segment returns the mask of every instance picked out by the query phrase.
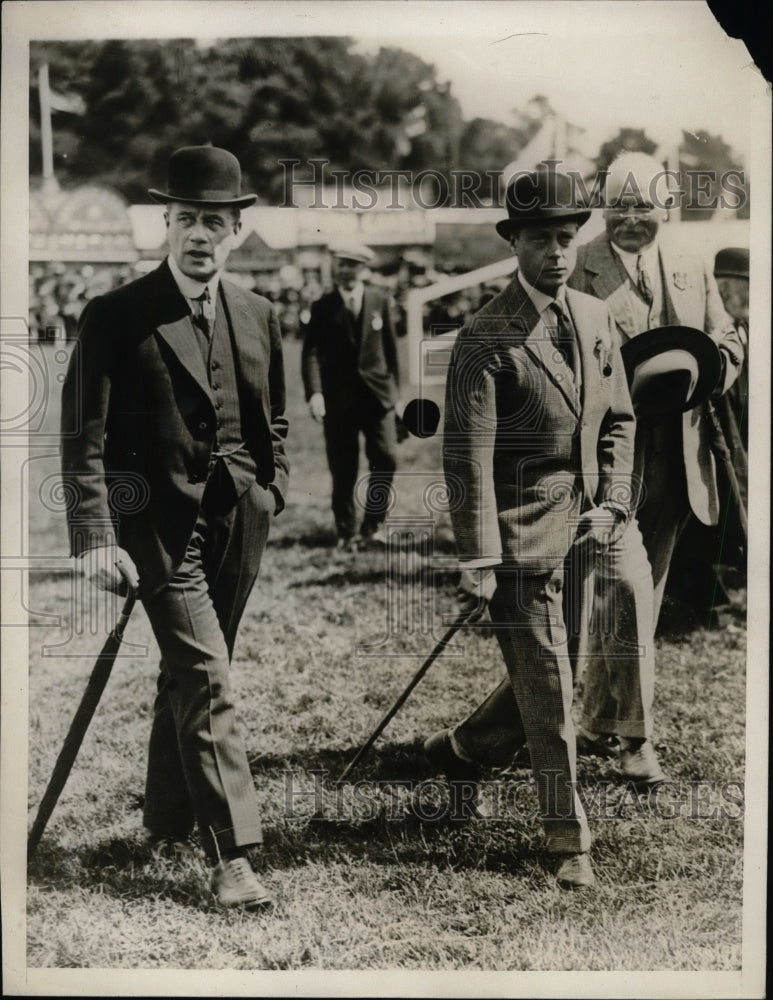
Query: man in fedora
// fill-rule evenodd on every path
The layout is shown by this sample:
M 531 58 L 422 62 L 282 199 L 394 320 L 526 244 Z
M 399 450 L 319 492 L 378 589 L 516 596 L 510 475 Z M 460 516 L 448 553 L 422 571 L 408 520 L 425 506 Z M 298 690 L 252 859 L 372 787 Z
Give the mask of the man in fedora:
M 601 600 L 608 606 L 616 596 L 620 560 L 628 559 L 645 592 L 652 582 L 636 524 L 630 521 L 631 481 L 635 424 L 625 373 L 607 307 L 590 297 L 565 288 L 575 260 L 577 233 L 591 213 L 576 204 L 570 179 L 550 168 L 520 175 L 507 187 L 508 218 L 496 224 L 498 233 L 509 241 L 519 261 L 516 277 L 463 327 L 455 344 L 447 380 L 443 452 L 445 475 L 462 501 L 450 510 L 462 569 L 460 585 L 465 605 L 474 610 L 490 599 L 491 616 L 509 676 L 464 723 L 433 735 L 424 745 L 429 760 L 447 775 L 455 792 L 474 803 L 473 781 L 479 764 L 505 765 L 524 742 L 528 744 L 549 852 L 557 857 L 557 880 L 563 887 L 580 888 L 593 883 L 589 829 L 576 786 L 575 733 L 571 716 L 573 683 L 562 604 L 568 555 L 594 566 Z M 629 702 L 620 713 L 638 717 L 627 732 L 644 742 L 650 731 L 652 660 L 618 648 L 617 673 L 626 675 Z M 633 780 L 654 778 L 658 760 L 648 761 L 648 774 L 639 773 L 639 760 L 631 753 L 622 762 Z M 638 681 L 637 705 L 632 703 L 630 675 Z M 652 618 L 644 614 L 634 624 L 646 631 Z M 632 609 L 628 593 L 618 597 Z
M 78 436 L 62 438 L 62 469 L 73 498 L 68 517 L 72 553 L 82 560 L 85 576 L 102 589 L 121 590 L 123 576 L 136 583 L 162 654 L 149 747 L 143 821 L 153 853 L 180 856 L 190 851 L 189 837 L 195 825 L 212 868 L 211 888 L 220 905 L 254 908 L 271 902 L 250 864 L 246 850 L 262 840 L 256 793 L 236 717 L 228 670 L 240 619 L 257 574 L 271 519 L 283 509 L 287 483 L 285 389 L 279 324 L 268 301 L 227 280 L 221 273 L 240 228 L 240 209 L 254 203 L 256 195 L 242 195 L 239 161 L 228 151 L 207 146 L 179 148 L 170 158 L 167 191 L 150 189 L 151 198 L 164 205 L 169 255 L 156 270 L 89 303 L 82 316 L 76 346 L 63 390 L 63 427 L 79 427 Z
M 363 282 L 363 275 L 374 256 L 370 248 L 355 242 L 340 242 L 332 248 L 335 287 L 312 304 L 302 350 L 302 375 L 311 417 L 323 425 L 327 457 L 332 480 L 332 507 L 340 549 L 355 550 L 361 543 L 384 542 L 383 524 L 388 510 L 396 462 L 397 431 L 395 418 L 399 391 L 399 373 L 396 338 L 389 298 L 381 291 Z M 364 436 L 366 458 L 370 471 L 359 529 L 355 492 L 359 463 L 360 433 Z

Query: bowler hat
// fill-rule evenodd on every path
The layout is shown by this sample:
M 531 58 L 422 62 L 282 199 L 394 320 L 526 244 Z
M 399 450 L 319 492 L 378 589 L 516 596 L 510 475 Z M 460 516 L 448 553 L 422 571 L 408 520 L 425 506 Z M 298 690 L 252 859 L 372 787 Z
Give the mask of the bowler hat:
M 507 218 L 496 223 L 496 232 L 505 239 L 510 239 L 515 228 L 523 223 L 543 221 L 572 221 L 582 226 L 589 218 L 592 212 L 578 203 L 572 180 L 566 175 L 550 169 L 539 169 L 533 172 L 520 173 L 509 183 L 506 194 Z
M 341 240 L 332 244 L 330 248 L 332 256 L 337 259 L 349 260 L 364 264 L 370 264 L 373 260 L 375 255 L 369 247 L 361 243 L 350 240 L 347 241 Z
M 714 266 L 714 277 L 734 277 L 749 278 L 749 248 L 726 248 L 721 250 L 716 254 Z
M 205 204 L 243 208 L 256 203 L 257 194 L 241 195 L 241 171 L 238 159 L 226 149 L 210 146 L 192 146 L 178 149 L 171 155 L 168 165 L 168 191 L 164 192 L 151 188 L 148 192 L 152 199 L 160 203 L 181 202 L 193 204 Z
M 721 359 L 718 347 L 708 334 L 696 328 L 681 326 L 665 326 L 646 331 L 632 338 L 622 345 L 621 351 L 636 415 L 651 417 L 690 410 L 709 397 L 716 387 L 721 375 Z

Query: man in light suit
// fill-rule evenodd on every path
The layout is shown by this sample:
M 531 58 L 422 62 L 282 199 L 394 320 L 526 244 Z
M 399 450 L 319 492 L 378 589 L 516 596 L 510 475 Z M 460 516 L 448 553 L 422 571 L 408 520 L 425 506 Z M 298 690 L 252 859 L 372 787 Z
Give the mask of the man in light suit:
M 518 273 L 505 290 L 485 305 L 458 336 L 448 373 L 443 453 L 445 475 L 462 499 L 451 512 L 462 572 L 460 587 L 470 601 L 491 601 L 491 616 L 510 677 L 465 722 L 432 736 L 424 746 L 428 757 L 464 795 L 477 763 L 507 764 L 520 744 L 528 743 L 549 852 L 557 856 L 557 881 L 565 888 L 580 888 L 593 883 L 588 825 L 576 787 L 575 734 L 571 716 L 573 685 L 562 606 L 568 553 L 595 563 L 600 595 L 608 603 L 613 597 L 623 555 L 633 563 L 645 590 L 650 574 L 636 526 L 629 523 L 635 423 L 626 378 L 607 308 L 590 297 L 564 288 L 574 263 L 576 234 L 591 213 L 575 205 L 570 178 L 549 169 L 519 176 L 508 188 L 508 218 L 496 226 L 518 256 Z M 650 732 L 651 666 L 629 652 L 624 669 L 639 682 L 637 738 L 642 745 Z M 630 753 L 629 765 L 634 773 L 639 761 Z
M 246 850 L 262 840 L 256 795 L 229 685 L 229 666 L 240 618 L 255 580 L 272 517 L 282 509 L 287 485 L 285 389 L 279 324 L 268 301 L 223 278 L 222 271 L 241 225 L 239 211 L 256 200 L 256 195 L 242 195 L 239 163 L 229 151 L 211 147 L 184 147 L 170 157 L 168 191 L 150 190 L 153 199 L 164 204 L 170 256 L 154 271 L 91 302 L 83 314 L 63 393 L 63 427 L 79 427 L 78 436 L 62 438 L 62 475 L 74 499 L 67 514 L 72 553 L 82 559 L 85 575 L 100 588 L 120 591 L 124 578 L 136 583 L 162 654 L 149 748 L 143 821 L 153 853 L 180 856 L 191 850 L 188 837 L 197 823 L 203 849 L 212 866 L 211 889 L 221 905 L 254 908 L 272 901 L 250 865 Z
M 606 231 L 578 249 L 577 263 L 568 285 L 605 301 L 613 317 L 619 344 L 655 327 L 681 325 L 701 329 L 717 343 L 723 364 L 714 394 L 725 393 L 737 377 L 745 357 L 739 335 L 723 306 L 715 280 L 707 266 L 695 258 L 667 250 L 657 239 L 669 200 L 665 172 L 656 159 L 641 153 L 622 153 L 610 166 L 605 189 Z M 674 547 L 692 512 L 703 525 L 717 524 L 719 513 L 719 496 L 709 420 L 704 402 L 688 411 L 637 421 L 634 468 L 639 498 L 636 515 L 652 570 L 654 589 L 653 628 L 657 623 Z M 587 751 L 602 750 L 616 731 L 609 722 L 611 694 L 606 665 L 592 636 L 586 662 L 581 740 Z M 637 641 L 630 627 L 630 616 L 617 615 L 613 627 L 622 645 Z
M 684 325 L 705 331 L 718 344 L 724 367 L 715 393 L 724 394 L 738 376 L 745 355 L 739 335 L 725 310 L 715 280 L 707 266 L 696 258 L 665 249 L 658 239 L 660 222 L 665 220 L 668 197 L 663 167 L 653 158 L 641 153 L 623 153 L 611 164 L 606 182 L 605 201 L 606 231 L 578 249 L 577 264 L 568 285 L 605 301 L 613 316 L 621 345 L 646 330 L 669 325 Z M 719 508 L 715 460 L 710 445 L 710 435 L 705 403 L 688 411 L 657 422 L 640 421 L 636 439 L 635 470 L 643 491 L 636 515 L 653 570 L 656 624 L 674 546 L 692 510 L 699 521 L 710 526 L 718 522 Z
M 382 525 L 388 510 L 396 462 L 397 438 L 395 412 L 399 404 L 399 375 L 396 339 L 389 300 L 383 292 L 363 283 L 363 268 L 374 259 L 372 251 L 359 243 L 338 244 L 333 253 L 335 288 L 313 303 L 302 350 L 302 373 L 306 396 L 313 419 L 323 424 L 328 463 L 332 480 L 332 506 L 340 549 L 356 549 L 361 542 L 385 542 Z M 370 472 L 358 536 L 355 494 L 359 461 L 359 433 L 364 435 L 366 455 Z

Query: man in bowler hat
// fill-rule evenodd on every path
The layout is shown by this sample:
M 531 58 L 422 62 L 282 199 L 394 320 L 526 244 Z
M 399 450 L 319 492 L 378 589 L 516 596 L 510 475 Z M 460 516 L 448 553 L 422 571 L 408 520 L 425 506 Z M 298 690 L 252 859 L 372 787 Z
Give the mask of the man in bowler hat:
M 212 867 L 210 886 L 220 905 L 255 908 L 272 902 L 253 869 L 246 850 L 261 842 L 261 827 L 254 785 L 236 715 L 228 674 L 239 622 L 258 571 L 271 519 L 283 509 L 287 483 L 285 389 L 279 324 L 269 302 L 224 278 L 222 272 L 241 226 L 240 209 L 254 203 L 256 195 L 242 195 L 239 162 L 229 151 L 208 146 L 179 148 L 170 158 L 167 191 L 150 189 L 151 198 L 164 205 L 169 255 L 156 270 L 89 303 L 81 318 L 77 344 L 63 390 L 63 426 L 79 428 L 78 435 L 62 438 L 62 475 L 74 499 L 67 514 L 71 545 L 89 580 L 102 589 L 120 591 L 124 576 L 136 583 L 162 655 L 149 746 L 144 811 L 146 834 L 153 853 L 179 857 L 191 851 L 189 836 L 197 824 L 202 847 Z
M 386 542 L 383 526 L 389 504 L 396 463 L 397 430 L 395 417 L 399 402 L 399 372 L 395 331 L 389 300 L 383 292 L 364 283 L 363 272 L 373 258 L 373 252 L 361 243 L 347 242 L 333 246 L 335 288 L 313 303 L 302 349 L 302 375 L 311 417 L 323 424 L 328 464 L 332 480 L 332 507 L 340 549 L 356 549 L 361 543 Z M 369 475 L 359 527 L 355 493 L 359 462 L 359 437 L 363 434 Z
M 635 422 L 624 369 L 606 305 L 564 287 L 574 265 L 577 233 L 591 213 L 576 204 L 570 179 L 550 168 L 519 175 L 507 189 L 508 218 L 496 225 L 518 258 L 518 274 L 459 332 L 447 377 L 443 454 L 445 474 L 463 500 L 450 510 L 462 569 L 460 585 L 465 605 L 474 609 L 490 600 L 491 619 L 510 675 L 463 723 L 433 735 L 424 746 L 429 760 L 450 779 L 452 789 L 474 804 L 476 764 L 506 765 L 524 741 L 528 745 L 549 852 L 556 858 L 556 878 L 563 888 L 582 888 L 593 883 L 588 823 L 577 791 L 575 733 L 571 715 L 573 682 L 562 606 L 567 556 L 592 563 L 605 614 L 617 598 L 631 607 L 630 594 L 617 595 L 621 559 L 630 560 L 644 592 L 651 584 L 647 562 L 630 507 Z M 639 716 L 630 734 L 643 744 L 650 733 L 652 664 L 635 651 L 613 649 L 616 676 L 638 681 L 637 705 L 625 704 L 619 713 Z M 656 757 L 644 761 L 631 751 L 620 761 L 627 776 L 648 781 L 661 777 Z M 645 630 L 652 620 L 644 616 L 634 623 Z

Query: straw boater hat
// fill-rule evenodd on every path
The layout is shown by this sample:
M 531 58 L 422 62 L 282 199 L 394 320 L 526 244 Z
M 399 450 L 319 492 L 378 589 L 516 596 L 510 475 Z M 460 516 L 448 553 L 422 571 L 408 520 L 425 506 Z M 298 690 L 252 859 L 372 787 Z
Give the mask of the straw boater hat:
M 241 171 L 238 159 L 227 150 L 211 146 L 192 146 L 178 149 L 170 157 L 168 167 L 168 190 L 165 192 L 152 188 L 147 191 L 153 200 L 160 203 L 183 202 L 198 205 L 228 206 L 241 209 L 254 204 L 258 198 L 256 194 L 241 195 Z
M 622 345 L 621 351 L 636 415 L 649 417 L 690 410 L 708 398 L 716 387 L 721 373 L 721 360 L 718 347 L 706 333 L 695 328 L 680 326 L 666 326 L 647 331 L 632 338 Z

